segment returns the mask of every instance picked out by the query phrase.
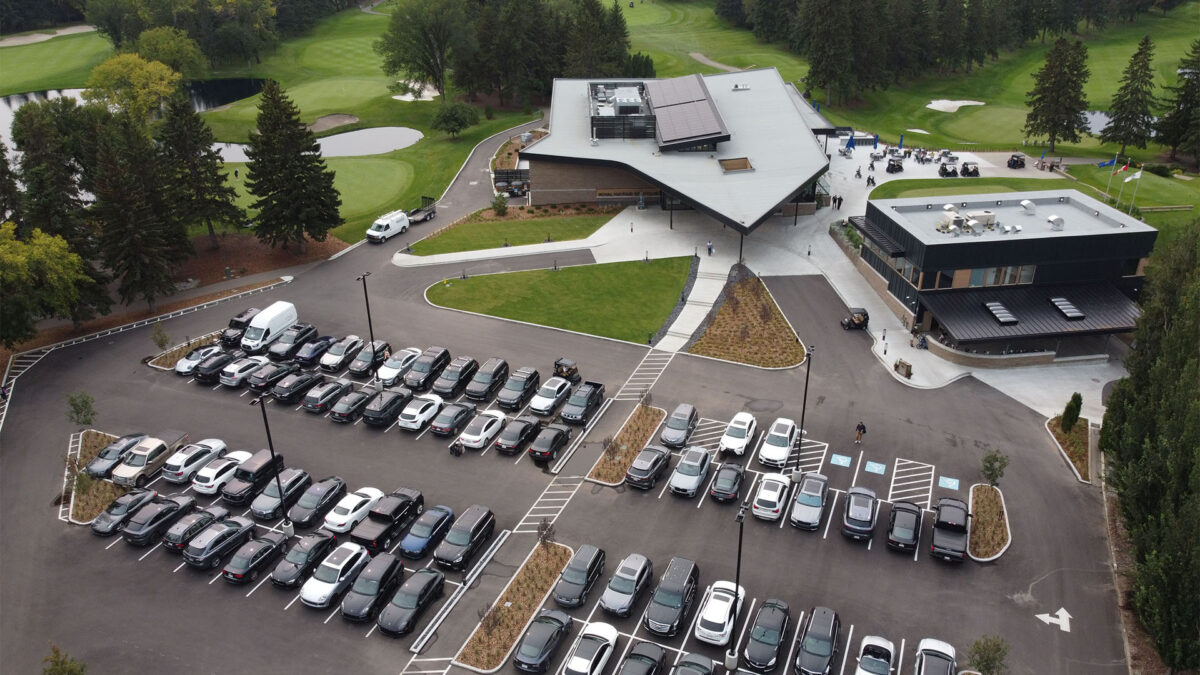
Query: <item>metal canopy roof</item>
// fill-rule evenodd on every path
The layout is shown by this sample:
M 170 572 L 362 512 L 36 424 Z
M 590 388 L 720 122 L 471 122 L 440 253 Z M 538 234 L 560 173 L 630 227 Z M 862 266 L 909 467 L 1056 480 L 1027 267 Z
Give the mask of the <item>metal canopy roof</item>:
M 852 216 L 848 219 L 852 225 L 878 246 L 890 257 L 899 257 L 904 255 L 905 249 L 901 244 L 884 232 L 866 220 L 865 216 Z
M 942 327 L 960 343 L 965 343 L 1011 339 L 1131 332 L 1141 312 L 1136 304 L 1110 283 L 1070 285 L 1001 287 L 919 293 L 920 300 L 933 314 Z M 1052 300 L 1066 298 L 1084 316 L 1069 319 Z M 999 303 L 1016 322 L 1000 321 L 988 304 Z

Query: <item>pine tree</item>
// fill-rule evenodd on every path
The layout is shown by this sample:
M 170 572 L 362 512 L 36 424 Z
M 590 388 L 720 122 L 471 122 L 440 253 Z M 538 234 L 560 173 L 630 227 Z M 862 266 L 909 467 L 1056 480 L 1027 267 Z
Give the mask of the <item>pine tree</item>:
M 1054 152 L 1057 141 L 1079 142 L 1081 133 L 1086 133 L 1088 128 L 1085 113 L 1088 107 L 1084 86 L 1090 74 L 1086 63 L 1087 53 L 1086 45 L 1077 40 L 1073 44 L 1060 37 L 1048 53 L 1043 67 L 1034 73 L 1034 88 L 1027 93 L 1026 103 L 1029 107 L 1024 130 L 1026 136 L 1047 136 L 1049 141 L 1049 151 Z
M 16 179 L 8 158 L 7 145 L 0 143 L 0 222 L 10 221 L 15 222 L 19 220 L 19 205 L 21 194 L 17 186 Z
M 937 58 L 940 75 L 956 70 L 961 63 L 966 60 L 964 4 L 962 0 L 941 0 L 938 14 L 937 49 Z
M 1099 136 L 1103 143 L 1121 143 L 1119 155 L 1124 156 L 1128 144 L 1144 149 L 1152 136 L 1154 120 L 1152 109 L 1157 105 L 1153 92 L 1154 86 L 1152 66 L 1154 47 L 1149 35 L 1143 37 L 1123 73 L 1120 86 L 1113 98 L 1110 113 L 1110 120 Z
M 248 159 L 246 187 L 257 198 L 252 207 L 258 211 L 253 221 L 259 239 L 271 245 L 296 243 L 300 254 L 306 251 L 306 237 L 323 242 L 329 230 L 342 222 L 339 212 L 341 198 L 334 185 L 334 172 L 327 168 L 314 135 L 301 120 L 299 111 L 274 80 L 268 80 L 263 89 L 257 122 L 257 130 L 251 133 L 246 151 Z
M 1180 60 L 1178 70 L 1179 80 L 1177 85 L 1165 87 L 1170 94 L 1170 99 L 1167 103 L 1167 112 L 1160 118 L 1156 132 L 1156 140 L 1170 148 L 1170 157 L 1175 160 L 1179 148 L 1192 155 L 1195 163 L 1200 167 L 1200 39 L 1196 39 L 1191 45 L 1186 55 Z
M 176 96 L 169 102 L 163 123 L 158 132 L 158 150 L 170 195 L 169 202 L 177 217 L 183 224 L 202 223 L 206 225 L 210 236 L 212 250 L 220 248 L 213 222 L 241 223 L 245 215 L 234 204 L 237 192 L 225 183 L 222 157 L 213 147 L 215 139 L 210 128 L 194 110 L 185 96 Z
M 808 59 L 810 67 L 806 81 L 806 85 L 826 89 L 826 103 L 842 102 L 852 95 L 857 95 L 859 84 L 854 67 L 856 52 L 855 44 L 857 37 L 849 30 L 809 30 L 803 40 L 805 47 L 804 56 Z M 829 25 L 838 26 L 852 25 L 855 18 L 850 4 L 838 0 L 805 0 L 801 10 L 801 17 L 821 16 Z M 796 21 L 797 31 L 802 23 L 807 25 L 807 21 Z
M 61 236 L 73 245 L 86 237 L 82 221 L 82 202 L 79 190 L 77 169 L 66 137 L 62 134 L 56 121 L 53 107 L 47 102 L 31 102 L 20 107 L 15 113 L 12 130 L 13 138 L 21 154 L 19 162 L 20 181 L 25 187 L 19 207 L 24 219 L 18 236 L 24 236 L 35 227 L 48 234 Z
M 579 0 L 573 13 L 566 55 L 566 76 L 578 78 L 601 77 L 612 77 L 617 75 L 620 63 L 611 63 L 612 46 L 604 44 L 611 28 L 609 13 L 603 8 L 598 0 Z

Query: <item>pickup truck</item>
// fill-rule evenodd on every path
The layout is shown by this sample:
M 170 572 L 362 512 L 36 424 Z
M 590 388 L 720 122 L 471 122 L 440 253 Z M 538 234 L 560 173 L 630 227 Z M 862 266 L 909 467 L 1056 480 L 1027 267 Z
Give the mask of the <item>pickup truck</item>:
M 932 538 L 931 556 L 951 562 L 964 562 L 968 543 L 968 521 L 971 516 L 965 503 L 960 500 L 952 498 L 942 498 L 938 500 Z
M 152 437 L 146 437 L 131 449 L 123 461 L 113 470 L 111 478 L 114 484 L 130 487 L 144 487 L 153 475 L 159 472 L 168 459 L 172 455 L 188 441 L 189 435 L 184 432 L 173 430 L 166 430 Z
M 367 517 L 356 526 L 350 534 L 351 541 L 363 546 L 373 555 L 390 549 L 393 541 L 399 540 L 402 531 L 406 528 L 423 512 L 424 500 L 421 492 L 410 488 L 400 488 L 378 502 L 368 513 Z
M 586 425 L 603 403 L 605 396 L 605 388 L 603 384 L 585 380 L 570 397 L 560 414 L 562 421 L 575 424 Z

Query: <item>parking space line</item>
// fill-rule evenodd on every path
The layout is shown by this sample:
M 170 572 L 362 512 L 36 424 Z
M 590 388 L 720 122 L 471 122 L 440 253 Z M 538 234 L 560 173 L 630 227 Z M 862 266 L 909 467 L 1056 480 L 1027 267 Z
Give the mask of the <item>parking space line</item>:
M 368 633 L 363 637 L 368 638 L 371 636 L 378 626 L 378 624 L 374 624 L 368 632 Z
M 788 670 L 787 672 L 791 670 L 792 659 L 796 645 L 798 644 L 799 633 L 803 625 L 803 620 L 806 612 L 802 610 L 799 615 L 793 633 L 793 637 L 787 655 L 787 660 L 784 665 Z
M 709 483 L 707 488 L 701 492 L 698 492 L 697 497 L 698 502 L 696 508 L 698 509 L 707 501 L 707 496 L 711 490 L 717 476 L 718 471 L 713 471 L 713 476 Z
M 432 419 L 429 424 L 428 422 L 424 429 L 420 431 L 414 439 L 414 441 L 418 440 L 425 435 L 425 433 L 429 430 Z
M 244 397 L 246 394 L 250 393 L 249 390 L 245 390 L 239 395 L 239 399 L 240 397 Z
M 298 592 L 293 598 L 285 607 L 285 611 L 289 609 L 300 597 L 300 593 Z
M 207 583 L 210 585 L 217 580 L 222 576 L 223 572 L 219 572 Z
M 327 617 L 323 623 L 323 624 L 327 624 L 340 610 L 340 607 L 336 607 L 331 614 Z
M 843 658 L 839 672 L 839 674 L 844 673 L 849 656 L 853 648 L 853 641 L 854 625 L 851 624 L 845 643 L 847 648 L 843 650 Z
M 788 521 L 788 516 L 795 493 L 798 488 L 798 484 L 791 484 L 785 497 L 784 507 L 779 519 L 779 529 L 783 529 L 784 524 Z
M 827 522 L 822 539 L 826 539 L 828 534 L 829 528 L 834 518 L 839 491 L 835 490 L 831 490 L 834 494 L 828 514 Z
M 114 546 L 120 541 L 121 541 L 121 537 L 117 535 L 114 539 L 109 545 L 105 547 L 105 551 L 110 549 Z
M 746 612 L 742 628 L 734 645 L 733 651 L 736 653 L 740 652 L 740 645 L 745 635 L 747 629 L 752 619 L 754 607 L 756 603 L 757 598 L 752 598 L 751 601 L 750 606 Z
M 143 560 L 162 546 L 161 543 L 151 547 L 146 553 L 139 557 L 138 562 Z
M 271 578 L 271 574 L 268 574 L 256 585 L 250 591 L 246 593 L 245 597 L 250 597 L 254 592 Z
M 897 664 L 896 673 L 903 673 L 903 661 L 905 650 L 905 644 L 906 640 L 902 638 L 901 644 L 899 652 L 899 660 Z
M 899 499 L 910 501 L 928 510 L 932 498 L 932 491 L 936 466 L 930 464 L 896 457 L 889 492 L 888 501 L 893 503 Z
M 664 486 L 660 491 L 660 492 L 656 498 L 661 499 L 663 495 L 666 491 L 669 485 L 669 478 L 668 480 L 664 482 Z
M 222 386 L 219 382 L 218 384 L 213 387 L 212 387 L 211 391 L 215 391 L 221 388 Z
M 517 454 L 517 458 L 514 462 L 514 467 L 517 463 L 518 465 L 524 457 L 527 453 L 528 452 L 521 452 Z
M 857 479 L 862 463 L 863 459 L 864 451 L 860 450 L 858 459 L 856 463 L 851 485 L 852 487 L 857 486 Z
M 177 572 L 181 569 L 186 565 L 186 562 L 181 562 L 175 569 L 174 567 L 173 573 Z

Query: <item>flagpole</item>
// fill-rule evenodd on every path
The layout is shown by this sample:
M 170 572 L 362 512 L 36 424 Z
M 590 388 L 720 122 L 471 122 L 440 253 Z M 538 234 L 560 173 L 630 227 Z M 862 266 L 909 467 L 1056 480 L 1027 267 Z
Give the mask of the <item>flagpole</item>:
M 1137 180 L 1138 185 L 1135 185 L 1135 190 L 1131 199 L 1131 203 L 1128 210 L 1127 214 L 1131 216 L 1132 209 L 1136 200 L 1136 195 L 1140 186 L 1140 181 L 1141 177 L 1139 174 Z M 1139 168 L 1139 173 L 1141 171 Z
M 1115 167 L 1119 153 L 1114 155 L 1114 158 L 1112 166 L 1114 167 L 1114 171 L 1110 173 L 1110 177 L 1105 191 L 1106 197 L 1111 197 L 1110 193 L 1111 181 L 1116 172 Z
M 1121 190 L 1120 188 L 1119 193 L 1115 206 L 1119 209 L 1119 205 L 1121 196 L 1123 194 L 1123 190 L 1124 184 L 1128 181 L 1123 181 L 1121 185 Z

